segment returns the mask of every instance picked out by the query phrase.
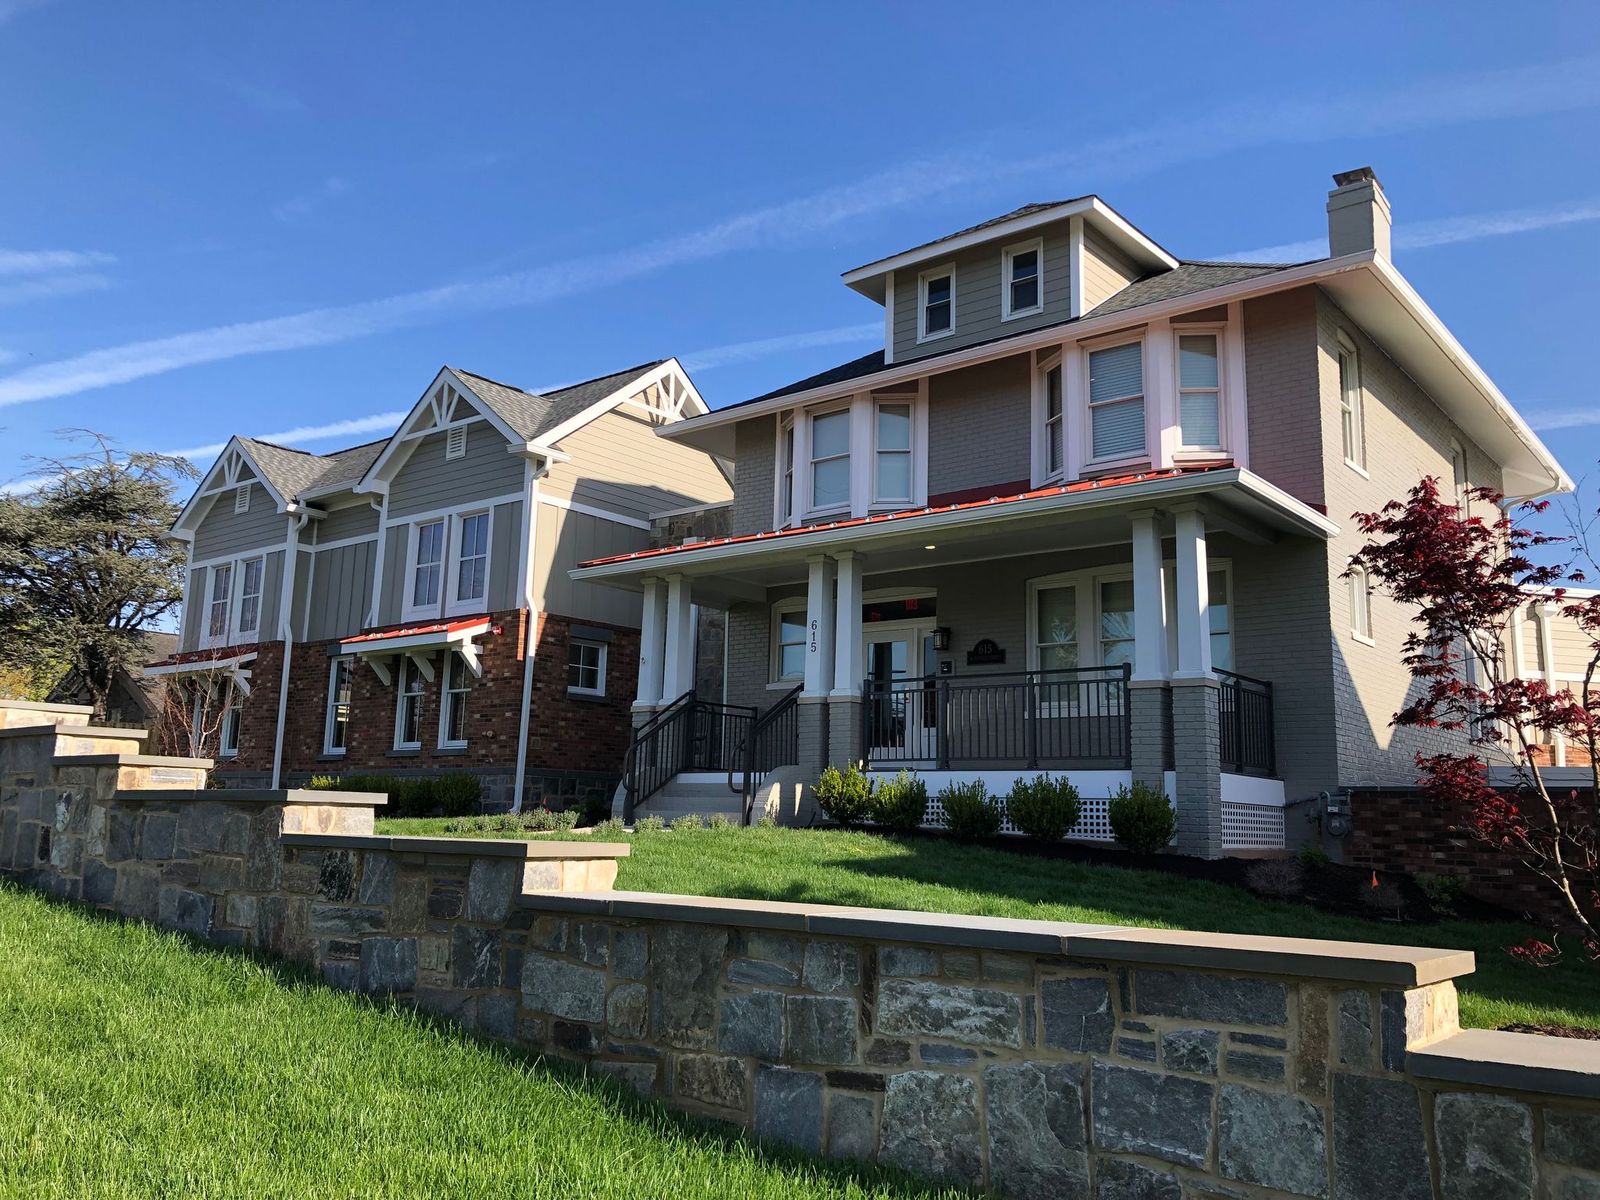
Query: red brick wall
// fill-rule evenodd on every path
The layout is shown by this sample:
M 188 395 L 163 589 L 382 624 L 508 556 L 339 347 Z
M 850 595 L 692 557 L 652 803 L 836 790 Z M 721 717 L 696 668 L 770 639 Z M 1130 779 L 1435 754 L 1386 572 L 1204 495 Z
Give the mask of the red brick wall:
M 1520 866 L 1512 856 L 1495 850 L 1456 830 L 1461 817 L 1446 811 L 1415 789 L 1388 791 L 1357 791 L 1353 798 L 1353 829 L 1346 847 L 1346 861 L 1381 871 L 1452 876 L 1463 880 L 1468 893 L 1511 910 L 1541 915 L 1547 919 L 1561 919 L 1559 905 L 1551 899 L 1550 885 Z
M 619 773 L 631 734 L 630 707 L 636 690 L 639 640 L 638 630 L 540 613 L 536 646 L 529 755 L 530 768 Z M 608 647 L 605 698 L 569 696 L 567 689 L 567 650 L 573 624 L 583 624 L 610 630 L 614 636 Z

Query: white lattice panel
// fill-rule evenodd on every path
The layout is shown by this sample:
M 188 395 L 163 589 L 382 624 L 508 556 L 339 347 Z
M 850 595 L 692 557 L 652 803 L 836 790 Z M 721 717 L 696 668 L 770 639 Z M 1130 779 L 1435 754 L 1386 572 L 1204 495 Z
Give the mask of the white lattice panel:
M 1068 835 L 1070 839 L 1109 842 L 1113 840 L 1108 817 L 1109 799 L 1084 797 L 1082 801 L 1082 814 L 1078 823 Z M 943 828 L 945 824 L 943 806 L 936 796 L 930 795 L 924 823 L 924 828 Z M 1009 835 L 1021 835 L 1019 831 L 1011 821 L 1008 815 L 1004 815 L 999 833 Z M 1001 803 L 1003 809 L 1005 800 L 1002 796 Z
M 1225 849 L 1282 849 L 1285 844 L 1284 810 L 1280 807 L 1223 801 L 1222 807 L 1222 844 Z

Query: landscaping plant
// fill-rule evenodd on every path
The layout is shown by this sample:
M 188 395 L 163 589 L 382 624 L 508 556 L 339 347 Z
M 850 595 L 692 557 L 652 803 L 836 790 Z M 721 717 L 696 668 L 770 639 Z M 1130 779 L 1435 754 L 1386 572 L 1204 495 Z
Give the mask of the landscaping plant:
M 1006 799 L 1006 812 L 1018 830 L 1033 839 L 1049 842 L 1060 841 L 1078 822 L 1083 811 L 1078 789 L 1065 778 L 1040 774 L 1031 780 L 1016 778 Z
M 1539 770 L 1543 745 L 1560 736 L 1588 751 L 1590 784 L 1600 791 L 1600 595 L 1573 597 L 1560 584 L 1585 578 L 1577 559 L 1595 563 L 1586 538 L 1594 523 L 1577 524 L 1575 537 L 1537 532 L 1519 524 L 1496 491 L 1469 488 L 1460 505 L 1442 497 L 1438 480 L 1430 477 L 1376 513 L 1357 513 L 1355 519 L 1368 540 L 1351 560 L 1380 590 L 1417 615 L 1402 647 L 1414 684 L 1409 703 L 1391 719 L 1395 726 L 1450 731 L 1464 750 L 1417 755 L 1426 798 L 1446 811 L 1456 831 L 1514 862 L 1544 883 L 1550 899 L 1567 924 L 1575 927 L 1589 957 L 1600 960 L 1600 832 L 1574 793 L 1551 788 Z M 1584 634 L 1587 663 L 1581 682 L 1569 688 L 1520 677 L 1508 659 L 1521 613 L 1539 603 L 1555 604 Z M 1491 787 L 1487 770 L 1489 762 L 1510 767 L 1515 787 Z M 1536 565 L 1532 551 L 1548 558 L 1559 547 L 1571 556 L 1566 561 Z M 1542 513 L 1549 505 L 1540 501 L 1519 506 L 1523 517 Z
M 992 837 L 999 832 L 1003 818 L 1002 810 L 997 800 L 989 795 L 987 788 L 980 780 L 964 783 L 951 783 L 937 794 L 943 808 L 945 826 L 954 837 L 964 840 Z
M 671 831 L 685 833 L 698 831 L 701 827 L 701 822 L 698 814 L 686 813 L 674 818 L 670 824 Z
M 1135 782 L 1131 787 L 1121 786 L 1109 802 L 1108 817 L 1114 839 L 1124 848 L 1137 853 L 1155 853 L 1165 849 L 1172 841 L 1176 832 L 1176 816 L 1165 793 L 1142 782 Z
M 902 769 L 892 779 L 878 781 L 870 796 L 870 813 L 873 821 L 898 833 L 905 833 L 917 829 L 924 823 L 928 801 L 927 783 L 913 772 Z
M 823 771 L 815 788 L 818 806 L 829 819 L 846 828 L 858 825 L 866 819 L 870 812 L 872 783 L 856 764 L 850 764 L 843 771 L 830 765 Z

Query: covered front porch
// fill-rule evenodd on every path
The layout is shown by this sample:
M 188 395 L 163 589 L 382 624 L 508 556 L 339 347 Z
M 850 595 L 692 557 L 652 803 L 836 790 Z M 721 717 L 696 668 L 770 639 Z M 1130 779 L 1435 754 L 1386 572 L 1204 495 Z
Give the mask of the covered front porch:
M 645 601 L 637 712 L 646 734 L 659 740 L 665 706 L 683 705 L 692 677 L 692 605 L 727 609 L 729 653 L 724 701 L 698 704 L 700 732 L 676 758 L 684 770 L 744 772 L 756 732 L 763 764 L 789 759 L 809 773 L 831 763 L 863 762 L 869 771 L 916 770 L 936 789 L 949 779 L 982 778 L 1001 795 L 1019 773 L 1066 772 L 1077 782 L 1088 809 L 1083 835 L 1109 837 L 1103 806 L 1118 786 L 1138 780 L 1163 788 L 1178 806 L 1181 844 L 1197 854 L 1282 842 L 1283 785 L 1278 781 L 1272 682 L 1242 670 L 1255 662 L 1250 633 L 1261 621 L 1240 617 L 1281 541 L 1323 538 L 1333 529 L 1325 519 L 1244 472 L 1151 475 L 1111 486 L 1065 489 L 648 553 L 579 568 L 578 574 L 640 589 Z

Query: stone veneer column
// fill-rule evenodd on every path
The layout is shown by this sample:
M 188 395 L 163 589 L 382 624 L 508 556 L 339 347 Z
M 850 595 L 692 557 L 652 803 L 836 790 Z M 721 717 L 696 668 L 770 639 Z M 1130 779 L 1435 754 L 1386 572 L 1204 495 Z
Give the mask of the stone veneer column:
M 1213 678 L 1179 678 L 1172 681 L 1173 760 L 1177 778 L 1175 801 L 1178 820 L 1178 847 L 1182 852 L 1208 858 L 1221 857 L 1222 845 L 1217 681 Z

